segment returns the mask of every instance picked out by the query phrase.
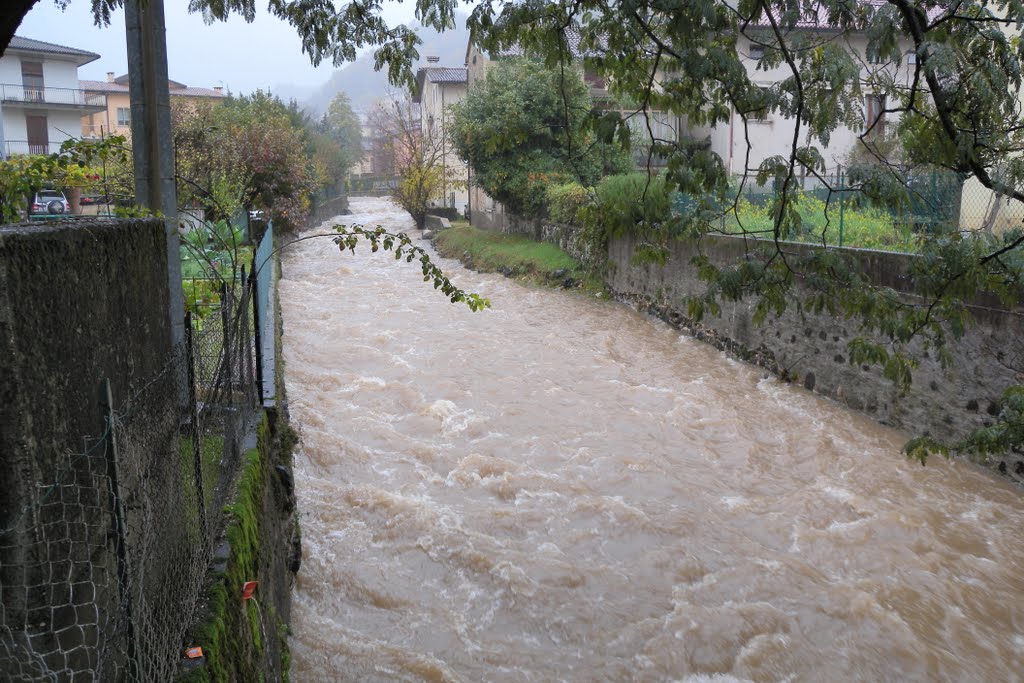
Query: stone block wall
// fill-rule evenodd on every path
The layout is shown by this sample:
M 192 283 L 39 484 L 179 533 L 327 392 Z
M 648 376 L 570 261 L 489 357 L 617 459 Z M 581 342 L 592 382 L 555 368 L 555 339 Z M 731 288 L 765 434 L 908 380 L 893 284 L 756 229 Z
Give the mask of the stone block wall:
M 949 346 L 954 362 L 944 369 L 936 357 L 919 346 L 912 349 L 920 360 L 909 392 L 902 396 L 892 382 L 883 377 L 880 367 L 849 364 L 847 343 L 861 334 L 856 320 L 837 319 L 827 315 L 800 315 L 792 306 L 781 316 L 772 316 L 761 327 L 753 323 L 754 301 L 723 302 L 720 316 L 707 316 L 699 326 L 686 317 L 686 297 L 702 293 L 706 288 L 690 261 L 698 253 L 695 241 L 674 242 L 665 266 L 633 263 L 635 241 L 630 238 L 613 239 L 608 248 L 611 271 L 606 283 L 619 297 L 631 301 L 745 359 L 757 362 L 809 389 L 871 415 L 883 423 L 917 434 L 926 433 L 941 439 L 954 439 L 991 422 L 1001 395 L 1008 386 L 1024 382 L 1020 369 L 1024 366 L 1024 306 L 1006 310 L 993 297 L 980 297 L 969 306 L 976 322 L 963 337 Z M 913 283 L 907 272 L 912 255 L 849 249 L 872 281 L 912 297 Z M 717 265 L 732 265 L 750 245 L 737 238 L 705 236 L 701 251 Z M 996 465 L 1010 474 L 1024 478 L 1024 463 L 1020 457 Z M 807 245 L 788 245 L 797 250 L 815 248 Z
M 621 237 L 609 242 L 606 285 L 615 295 L 736 356 L 761 365 L 811 390 L 875 417 L 878 421 L 916 435 L 924 433 L 949 441 L 992 422 L 1002 392 L 1010 385 L 1024 383 L 1024 305 L 1007 310 L 993 295 L 978 296 L 969 307 L 976 324 L 950 346 L 954 362 L 944 369 L 936 357 L 919 346 L 912 349 L 920 360 L 909 392 L 903 396 L 876 366 L 850 365 L 847 345 L 852 338 L 862 335 L 855 320 L 836 319 L 824 314 L 801 317 L 794 307 L 760 326 L 753 324 L 754 301 L 722 302 L 721 316 L 707 316 L 699 325 L 687 317 L 686 297 L 702 294 L 707 289 L 690 262 L 698 252 L 695 241 L 673 242 L 665 265 L 633 263 L 636 240 Z M 856 259 L 871 281 L 913 298 L 914 284 L 907 271 L 915 256 L 871 250 L 844 250 Z M 750 241 L 722 236 L 704 236 L 701 252 L 719 267 L 734 264 L 752 246 Z M 578 239 L 579 228 L 545 222 L 540 225 L 540 238 L 556 244 L 579 260 L 589 260 L 588 247 Z M 1011 476 L 1024 482 L 1024 456 L 1009 456 L 992 464 Z M 786 247 L 796 251 L 815 249 L 814 245 L 791 244 Z

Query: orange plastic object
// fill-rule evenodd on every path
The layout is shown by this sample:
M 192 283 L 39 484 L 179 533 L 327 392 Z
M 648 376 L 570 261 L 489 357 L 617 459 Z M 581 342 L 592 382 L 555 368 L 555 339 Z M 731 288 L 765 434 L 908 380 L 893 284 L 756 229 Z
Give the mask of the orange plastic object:
M 196 659 L 201 658 L 204 656 L 202 648 L 197 646 L 198 647 L 192 647 L 185 650 L 185 656 L 190 659 Z
M 257 581 L 248 581 L 243 584 L 243 588 L 242 595 L 243 600 L 247 600 L 253 597 L 258 583 Z

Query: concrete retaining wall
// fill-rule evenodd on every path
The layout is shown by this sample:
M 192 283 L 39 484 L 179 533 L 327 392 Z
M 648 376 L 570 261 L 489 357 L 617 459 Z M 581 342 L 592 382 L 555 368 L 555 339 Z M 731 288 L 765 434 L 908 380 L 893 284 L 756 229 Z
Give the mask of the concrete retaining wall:
M 912 349 L 920 360 L 910 391 L 903 396 L 876 366 L 850 365 L 847 344 L 862 334 L 855 320 L 836 319 L 826 315 L 801 316 L 792 305 L 782 316 L 769 318 L 763 326 L 753 324 L 754 301 L 722 302 L 722 315 L 705 317 L 700 325 L 686 317 L 686 298 L 707 290 L 690 261 L 698 253 L 695 241 L 673 242 L 666 265 L 633 263 L 635 240 L 623 237 L 609 243 L 607 286 L 618 296 L 739 357 L 761 365 L 814 391 L 915 435 L 925 433 L 949 441 L 992 422 L 1001 394 L 1010 385 L 1024 383 L 1024 343 L 1024 306 L 1006 310 L 994 296 L 979 296 L 969 307 L 977 323 L 961 339 L 948 345 L 954 361 L 946 369 L 920 345 Z M 866 250 L 844 250 L 858 261 L 863 270 L 875 285 L 889 287 L 913 299 L 914 284 L 908 272 L 913 255 Z M 751 245 L 738 238 L 704 236 L 701 252 L 719 267 L 734 264 Z M 578 228 L 548 223 L 536 224 L 541 238 L 558 245 L 580 260 L 588 260 L 587 247 L 577 239 Z M 1009 456 L 992 464 L 1004 472 L 1024 482 L 1024 456 Z M 811 245 L 786 245 L 794 251 L 816 249 Z M 799 284 L 792 295 L 800 296 Z
M 54 481 L 60 468 L 65 467 L 68 453 L 83 450 L 83 435 L 101 436 L 102 428 L 97 405 L 98 385 L 105 376 L 111 380 L 115 406 L 127 399 L 130 388 L 158 374 L 171 352 L 167 288 L 167 262 L 163 222 L 158 220 L 80 221 L 53 224 L 0 227 L 0 455 L 0 481 L 0 528 L 13 510 L 21 509 L 38 489 L 36 483 Z

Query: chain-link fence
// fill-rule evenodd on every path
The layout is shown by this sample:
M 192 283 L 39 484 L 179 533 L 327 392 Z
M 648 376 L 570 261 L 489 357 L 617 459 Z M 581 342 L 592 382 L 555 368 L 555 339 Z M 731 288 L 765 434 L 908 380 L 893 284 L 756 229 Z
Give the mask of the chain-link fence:
M 201 321 L 189 314 L 187 340 L 173 351 L 162 371 L 118 407 L 111 406 L 109 382 L 104 380 L 98 395 L 96 437 L 69 451 L 56 481 L 36 481 L 33 502 L 4 520 L 0 533 L 0 681 L 161 681 L 173 678 L 182 657 L 184 633 L 192 621 L 222 521 L 220 515 L 258 413 L 255 376 L 256 350 L 251 317 L 255 280 L 243 280 L 241 288 L 224 290 L 221 309 Z
M 897 208 L 883 208 L 868 201 L 861 184 L 852 182 L 843 168 L 837 168 L 832 174 L 798 179 L 791 205 L 800 216 L 800 224 L 785 235 L 785 239 L 827 245 L 909 252 L 918 252 L 924 238 L 933 236 L 983 234 L 999 239 L 1003 234 L 1024 225 L 1024 205 L 985 188 L 973 178 L 965 179 L 952 172 L 932 171 L 913 174 L 906 179 L 905 198 Z M 772 236 L 775 216 L 773 209 L 780 190 L 773 182 L 758 186 L 753 176 L 733 178 L 735 204 L 722 208 L 713 226 L 727 233 L 744 233 L 768 238 Z M 676 214 L 685 215 L 696 208 L 697 203 L 685 195 L 678 195 L 675 201 Z

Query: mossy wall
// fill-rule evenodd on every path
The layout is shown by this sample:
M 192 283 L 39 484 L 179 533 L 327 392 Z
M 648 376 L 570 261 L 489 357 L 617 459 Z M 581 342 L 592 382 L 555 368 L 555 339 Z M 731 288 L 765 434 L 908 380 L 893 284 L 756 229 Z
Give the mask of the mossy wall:
M 98 389 L 101 379 L 110 378 L 115 406 L 128 396 L 129 388 L 159 374 L 171 351 L 167 287 L 167 262 L 163 222 L 156 220 L 98 221 L 0 227 L 0 451 L 3 455 L 0 494 L 0 526 L 13 502 L 11 498 L 41 482 L 52 481 L 58 468 L 63 466 L 66 452 L 80 450 L 86 435 L 100 436 Z
M 224 541 L 215 558 L 205 605 L 198 624 L 191 629 L 185 646 L 201 646 L 205 656 L 202 662 L 183 662 L 181 681 L 279 681 L 288 679 L 288 658 L 287 638 L 290 615 L 290 594 L 299 559 L 298 523 L 291 477 L 292 451 L 296 438 L 281 413 L 275 410 L 267 410 L 258 428 L 257 447 L 245 453 L 233 501 L 226 507 L 227 523 Z M 243 599 L 243 586 L 248 581 L 258 581 L 252 599 Z

